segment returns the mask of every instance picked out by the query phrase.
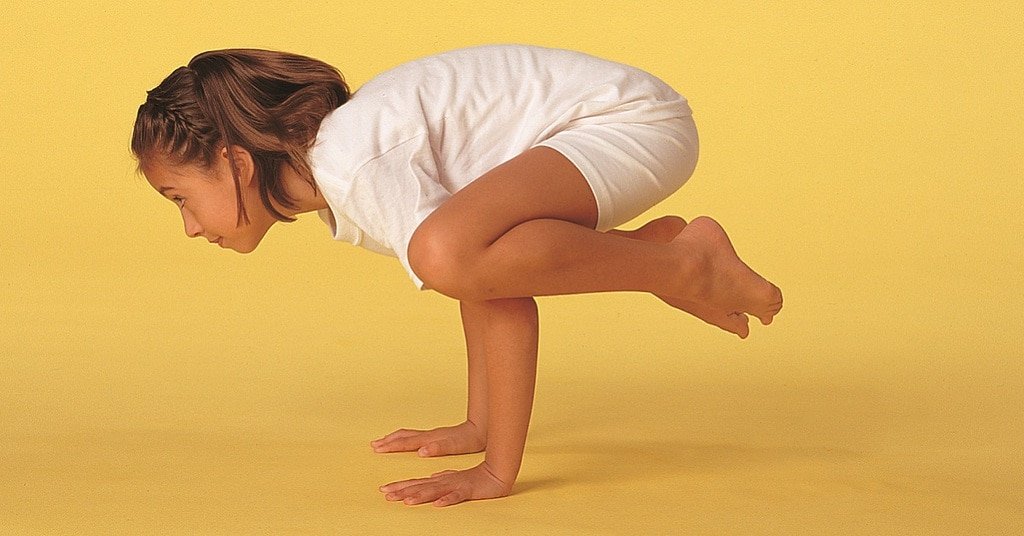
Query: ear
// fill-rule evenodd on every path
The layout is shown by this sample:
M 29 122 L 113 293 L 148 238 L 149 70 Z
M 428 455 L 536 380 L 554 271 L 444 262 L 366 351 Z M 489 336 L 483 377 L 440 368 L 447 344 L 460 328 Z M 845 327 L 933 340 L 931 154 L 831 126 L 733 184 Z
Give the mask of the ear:
M 221 147 L 220 156 L 226 160 L 229 166 L 231 165 L 229 154 L 229 149 L 234 159 L 234 164 L 236 167 L 241 185 L 246 186 L 250 185 L 255 179 L 254 164 L 252 157 L 249 151 L 239 145 L 235 145 L 230 148 L 226 147 Z

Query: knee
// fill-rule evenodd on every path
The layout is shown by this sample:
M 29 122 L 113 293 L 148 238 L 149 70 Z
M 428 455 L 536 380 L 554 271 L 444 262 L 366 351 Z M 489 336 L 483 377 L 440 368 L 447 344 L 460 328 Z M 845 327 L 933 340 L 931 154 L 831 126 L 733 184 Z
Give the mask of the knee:
M 425 287 L 459 300 L 473 300 L 482 298 L 480 286 L 473 270 L 475 254 L 465 241 L 455 232 L 451 232 L 427 220 L 417 228 L 410 240 L 407 253 L 409 264 L 412 270 L 424 283 Z

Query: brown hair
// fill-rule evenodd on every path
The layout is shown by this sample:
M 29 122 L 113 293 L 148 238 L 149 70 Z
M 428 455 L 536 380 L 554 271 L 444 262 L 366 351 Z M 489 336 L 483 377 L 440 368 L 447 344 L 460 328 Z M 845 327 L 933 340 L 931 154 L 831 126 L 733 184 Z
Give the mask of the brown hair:
M 138 161 L 137 172 L 153 159 L 166 158 L 173 165 L 197 164 L 206 169 L 211 167 L 220 148 L 240 146 L 252 155 L 262 203 L 279 221 L 295 221 L 272 207 L 270 197 L 286 208 L 296 208 L 295 202 L 286 192 L 280 178 L 280 167 L 287 163 L 316 189 L 306 156 L 322 120 L 331 111 L 348 101 L 351 93 L 340 72 L 324 62 L 296 54 L 258 49 L 227 49 L 199 53 L 186 66 L 177 68 L 155 88 L 147 92 L 147 100 L 139 107 L 131 142 L 131 151 Z M 250 222 L 243 206 L 238 168 L 232 151 L 228 152 L 237 195 L 238 225 Z

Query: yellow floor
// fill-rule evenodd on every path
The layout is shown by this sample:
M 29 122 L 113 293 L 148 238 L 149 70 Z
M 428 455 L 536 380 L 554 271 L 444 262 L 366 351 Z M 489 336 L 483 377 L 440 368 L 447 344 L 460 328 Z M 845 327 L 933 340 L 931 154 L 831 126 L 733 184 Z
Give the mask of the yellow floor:
M 411 455 L 375 455 L 366 442 L 399 426 L 421 427 L 452 423 L 461 416 L 463 390 L 459 339 L 453 334 L 423 335 L 425 344 L 385 335 L 315 337 L 311 349 L 290 351 L 235 342 L 181 342 L 183 352 L 123 353 L 126 349 L 147 350 L 147 341 L 109 343 L 101 353 L 73 345 L 65 355 L 17 356 L 35 368 L 5 366 L 4 408 L 7 425 L 0 448 L 0 509 L 7 534 L 413 534 L 437 532 L 476 534 L 1010 534 L 1024 526 L 1020 497 L 1022 480 L 1019 378 L 970 378 L 940 364 L 911 372 L 901 354 L 875 355 L 824 340 L 791 353 L 756 340 L 693 352 L 689 340 L 718 337 L 652 300 L 626 295 L 543 300 L 545 336 L 536 408 L 523 470 L 512 498 L 440 509 L 386 503 L 375 488 L 387 481 L 476 464 L 480 455 L 424 460 Z M 402 324 L 434 311 L 442 328 L 453 328 L 456 310 L 441 300 L 421 298 L 386 333 L 402 333 Z M 672 332 L 647 324 L 658 316 L 676 319 L 680 326 Z M 621 307 L 622 318 L 595 332 L 599 317 Z M 801 315 L 796 302 L 793 313 L 776 328 Z M 357 321 L 352 330 L 366 328 L 373 320 Z M 582 313 L 587 304 L 604 312 Z M 767 329 L 753 337 L 771 338 Z
M 175 4 L 160 3 L 18 4 L 1 21 L 0 196 L 0 535 L 496 534 L 727 534 L 1009 535 L 1024 533 L 1024 346 L 1018 311 L 1024 298 L 1024 234 L 1021 154 L 1024 70 L 1019 11 L 1014 5 L 865 4 L 690 2 L 517 2 L 517 10 L 462 0 L 437 5 L 399 1 L 387 10 L 309 1 L 294 9 L 262 2 Z M 257 251 L 245 257 L 185 237 L 177 211 L 133 174 L 127 143 L 137 107 L 163 76 L 201 50 L 234 46 L 278 47 L 336 63 L 355 88 L 381 70 L 423 54 L 484 42 L 524 42 L 577 49 L 650 69 L 689 97 L 701 135 L 701 162 L 687 186 L 649 214 L 713 215 L 723 223 L 744 259 L 783 288 L 787 304 L 775 323 L 741 342 L 645 296 L 630 294 L 542 298 L 541 361 L 535 410 L 521 476 L 510 498 L 439 509 L 387 503 L 376 489 L 385 482 L 476 464 L 480 455 L 427 460 L 410 455 L 374 455 L 367 442 L 396 428 L 453 424 L 464 416 L 464 360 L 456 305 L 440 296 L 416 292 L 395 261 L 331 241 L 315 216 L 274 228 Z

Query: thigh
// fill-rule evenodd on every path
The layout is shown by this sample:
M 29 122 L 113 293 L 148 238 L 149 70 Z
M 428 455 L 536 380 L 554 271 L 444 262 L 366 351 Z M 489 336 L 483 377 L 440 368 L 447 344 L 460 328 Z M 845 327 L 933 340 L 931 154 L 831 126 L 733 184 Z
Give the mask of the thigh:
M 440 233 L 466 247 L 486 247 L 517 225 L 535 219 L 556 219 L 594 228 L 598 218 L 597 203 L 588 182 L 574 164 L 559 152 L 549 147 L 536 146 L 492 169 L 457 192 L 424 220 L 414 235 Z

